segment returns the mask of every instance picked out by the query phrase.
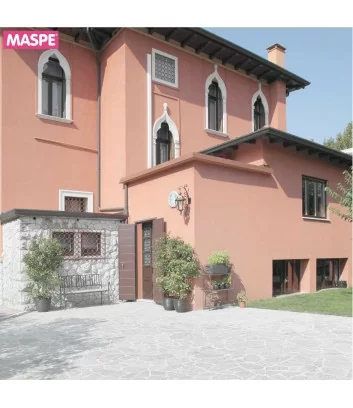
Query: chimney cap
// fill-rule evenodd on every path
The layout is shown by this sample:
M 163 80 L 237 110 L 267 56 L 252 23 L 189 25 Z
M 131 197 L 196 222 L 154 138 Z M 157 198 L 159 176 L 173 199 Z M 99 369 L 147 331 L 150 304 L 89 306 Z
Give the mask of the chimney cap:
M 281 51 L 285 52 L 286 48 L 280 44 L 278 43 L 276 43 L 272 45 L 267 48 L 268 52 L 269 51 L 275 48 L 279 48 Z

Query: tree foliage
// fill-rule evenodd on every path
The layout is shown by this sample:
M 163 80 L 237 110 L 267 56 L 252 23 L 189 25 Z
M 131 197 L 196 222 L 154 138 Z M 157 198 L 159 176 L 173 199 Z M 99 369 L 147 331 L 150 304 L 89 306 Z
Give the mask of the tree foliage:
M 352 125 L 353 121 L 349 122 L 344 131 L 337 134 L 336 137 L 331 137 L 327 139 L 324 140 L 323 144 L 328 147 L 334 149 L 338 150 L 342 150 L 347 149 L 352 147 Z
M 327 187 L 326 190 L 330 195 L 332 197 L 341 205 L 342 209 L 335 208 L 330 206 L 329 210 L 343 219 L 351 223 L 352 221 L 352 166 L 350 169 L 343 172 L 344 178 L 344 184 L 340 183 L 337 186 L 337 191 L 334 191 Z
M 163 291 L 165 295 L 171 295 L 182 299 L 186 298 L 187 294 L 192 291 L 192 280 L 200 275 L 200 267 L 198 259 L 191 245 L 187 244 L 180 238 L 168 234 L 156 241 L 154 248 L 154 266 L 156 273 L 156 281 Z
M 26 266 L 26 272 L 29 278 L 30 282 L 28 286 L 31 291 L 32 298 L 42 299 L 51 297 L 54 285 L 59 283 L 58 271 L 63 262 L 62 249 L 61 244 L 56 240 L 51 238 L 47 239 L 43 238 L 37 241 L 33 241 L 29 252 L 24 255 L 23 260 Z

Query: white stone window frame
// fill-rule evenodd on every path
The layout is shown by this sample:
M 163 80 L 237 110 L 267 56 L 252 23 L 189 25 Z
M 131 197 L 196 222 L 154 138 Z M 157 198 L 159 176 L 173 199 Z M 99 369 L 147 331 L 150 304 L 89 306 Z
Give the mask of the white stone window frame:
M 161 127 L 162 123 L 166 122 L 169 126 L 169 130 L 172 134 L 174 146 L 174 160 L 180 156 L 180 138 L 178 129 L 175 123 L 170 117 L 168 113 L 168 104 L 164 102 L 163 107 L 163 114 L 155 122 L 153 126 L 153 132 L 152 130 L 153 138 L 153 149 L 152 153 L 153 155 L 152 159 L 153 167 L 156 166 L 156 160 L 157 138 L 157 132 Z
M 37 74 L 38 86 L 38 97 L 37 116 L 42 119 L 50 120 L 67 123 L 72 123 L 72 103 L 71 80 L 71 69 L 69 64 L 65 57 L 61 54 L 59 50 L 47 50 L 40 55 L 38 62 L 38 70 Z M 65 74 L 65 89 L 66 93 L 65 100 L 65 116 L 64 118 L 48 115 L 43 113 L 42 96 L 42 75 L 44 68 L 45 64 L 48 62 L 49 58 L 55 56 L 59 61 L 60 65 L 63 70 Z
M 161 84 L 175 88 L 178 88 L 179 84 L 178 79 L 178 57 L 172 55 L 156 49 L 152 49 L 152 81 L 154 82 L 161 83 Z M 155 73 L 155 54 L 159 54 L 175 61 L 175 82 L 173 85 L 173 83 L 156 78 Z
M 86 212 L 88 212 L 92 213 L 93 211 L 93 192 L 78 191 L 70 190 L 64 190 L 60 189 L 59 192 L 59 211 L 65 211 L 65 199 L 66 197 L 79 198 L 86 198 L 87 200 L 87 208 Z
M 227 93 L 225 84 L 218 72 L 218 67 L 216 63 L 214 66 L 214 71 L 207 77 L 205 85 L 205 128 L 204 130 L 208 133 L 224 137 L 228 137 L 227 130 L 227 112 L 226 105 Z M 208 102 L 208 98 L 209 88 L 213 81 L 216 81 L 221 91 L 222 95 L 223 110 L 222 127 L 222 131 L 218 131 L 208 128 L 209 118 Z
M 255 132 L 254 111 L 255 107 L 254 106 L 257 99 L 259 96 L 261 99 L 261 101 L 264 107 L 265 115 L 265 127 L 269 126 L 269 107 L 267 99 L 262 91 L 261 87 L 261 83 L 259 83 L 259 87 L 258 91 L 255 92 L 252 98 L 251 105 L 251 112 L 252 132 Z
M 85 229 L 63 229 L 57 228 L 59 229 L 54 229 L 50 231 L 50 237 L 52 238 L 54 233 L 74 233 L 74 255 L 65 255 L 63 260 L 73 260 L 77 261 L 98 259 L 102 259 L 106 258 L 106 241 L 105 230 L 99 230 L 93 229 L 95 230 Z M 81 233 L 100 233 L 100 245 L 101 251 L 100 255 L 82 255 L 81 240 Z

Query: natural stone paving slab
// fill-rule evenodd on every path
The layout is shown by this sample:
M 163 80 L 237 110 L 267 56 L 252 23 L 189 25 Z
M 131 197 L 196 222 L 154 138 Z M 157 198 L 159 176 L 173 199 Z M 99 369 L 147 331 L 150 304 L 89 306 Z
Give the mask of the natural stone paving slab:
M 0 379 L 208 379 L 212 380 L 231 379 L 352 379 L 352 318 L 254 309 L 229 308 L 215 311 L 200 311 L 182 314 L 164 311 L 161 307 L 154 304 L 137 302 L 114 305 L 56 311 L 45 313 L 32 313 L 0 322 Z

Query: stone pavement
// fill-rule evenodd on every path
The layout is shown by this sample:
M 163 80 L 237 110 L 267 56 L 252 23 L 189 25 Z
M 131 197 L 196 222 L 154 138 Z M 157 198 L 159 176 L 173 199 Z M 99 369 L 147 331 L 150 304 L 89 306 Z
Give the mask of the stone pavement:
M 161 307 L 151 303 L 136 302 L 114 305 L 65 310 L 40 313 L 35 312 L 0 322 L 0 379 L 213 379 L 352 379 L 352 318 L 254 309 L 230 308 L 212 311 L 200 311 L 181 314 L 164 311 Z
M 0 306 L 0 321 L 3 320 L 13 317 L 14 317 L 27 313 L 19 310 L 3 306 Z

